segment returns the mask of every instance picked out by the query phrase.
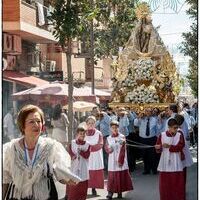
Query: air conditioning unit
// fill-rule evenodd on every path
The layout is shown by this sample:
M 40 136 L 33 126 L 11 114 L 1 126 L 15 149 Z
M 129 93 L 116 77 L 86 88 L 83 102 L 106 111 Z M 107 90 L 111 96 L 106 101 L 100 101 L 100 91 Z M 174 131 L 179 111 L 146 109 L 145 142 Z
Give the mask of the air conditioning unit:
M 7 68 L 5 69 L 9 70 L 13 70 L 16 66 L 17 61 L 16 56 L 12 55 L 7 55 Z
M 22 41 L 21 43 L 21 37 L 17 35 L 13 35 L 13 49 L 12 47 L 13 52 L 17 54 L 21 54 L 22 53 L 22 49 L 21 45 Z
M 39 67 L 40 65 L 40 57 L 38 56 L 41 56 L 37 53 L 33 52 L 27 54 L 28 58 L 27 56 L 28 64 L 28 66 L 31 67 Z
M 51 72 L 56 70 L 56 61 L 50 60 L 46 60 L 46 69 L 47 71 L 51 71 Z
M 13 46 L 12 35 L 6 34 L 8 33 L 3 33 L 3 52 L 7 53 L 5 52 L 11 52 L 13 48 Z

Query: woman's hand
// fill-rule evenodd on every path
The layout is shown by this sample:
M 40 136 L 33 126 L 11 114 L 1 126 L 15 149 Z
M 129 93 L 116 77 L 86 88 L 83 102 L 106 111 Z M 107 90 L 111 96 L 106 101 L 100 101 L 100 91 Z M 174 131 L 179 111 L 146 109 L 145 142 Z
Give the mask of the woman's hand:
M 76 185 L 76 182 L 75 182 L 71 180 L 70 180 L 66 183 L 69 185 Z
M 76 185 L 76 183 L 70 179 L 69 181 L 63 180 L 63 179 L 59 181 L 60 183 L 70 185 Z

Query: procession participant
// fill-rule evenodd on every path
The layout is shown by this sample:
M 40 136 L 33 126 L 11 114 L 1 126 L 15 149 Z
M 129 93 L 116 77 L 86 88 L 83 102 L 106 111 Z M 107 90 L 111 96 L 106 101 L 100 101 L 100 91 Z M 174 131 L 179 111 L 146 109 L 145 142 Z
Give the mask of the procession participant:
M 116 120 L 117 120 L 117 116 L 115 112 L 114 112 L 112 108 L 108 107 L 107 110 L 107 114 L 110 116 L 111 120 L 111 121 Z
M 90 154 L 90 146 L 88 142 L 84 141 L 85 137 L 86 130 L 82 127 L 78 127 L 76 133 L 76 139 L 72 140 L 71 144 L 69 146 L 68 151 L 71 157 L 72 162 L 71 165 L 71 169 L 73 173 L 80 177 L 82 181 L 78 183 L 79 184 L 73 186 L 73 185 L 67 187 L 68 200 L 86 200 L 87 194 L 88 184 L 89 174 L 88 165 L 88 161 Z
M 119 123 L 119 131 L 127 137 L 129 134 L 128 125 L 129 127 L 129 120 L 127 116 L 128 113 L 126 112 L 125 108 L 121 108 L 119 112 L 119 121 L 118 119 Z
M 134 119 L 138 116 L 135 113 L 130 110 L 130 108 L 126 108 L 128 120 L 129 120 L 128 131 L 129 133 L 127 137 L 126 136 L 127 142 L 128 143 L 130 143 L 135 141 L 136 143 L 137 137 L 135 132 L 134 123 Z M 136 161 L 137 149 L 131 146 L 127 146 L 127 150 L 128 164 L 130 172 L 134 172 L 133 171 L 136 167 Z
M 152 109 L 152 115 L 156 117 L 158 117 L 158 116 L 160 113 L 160 109 L 156 107 Z
M 64 110 L 60 104 L 58 104 L 54 107 L 53 111 L 52 120 L 53 131 L 52 129 L 52 138 L 56 140 L 62 144 L 65 148 L 67 147 L 68 139 L 68 127 L 69 123 L 67 115 L 64 111 Z M 66 193 L 66 189 L 65 185 L 62 184 L 58 182 L 56 182 L 56 187 L 58 191 L 59 197 L 61 199 L 65 198 Z
M 181 162 L 183 162 L 184 171 L 185 183 L 186 185 L 187 171 L 187 167 L 190 167 L 193 163 L 192 157 L 190 152 L 189 147 L 185 139 L 185 145 L 183 149 L 183 152 L 185 156 L 185 159 Z M 177 114 L 174 118 L 176 119 L 179 127 L 178 132 L 180 132 L 183 136 L 184 138 L 183 130 L 181 129 L 181 125 L 182 125 L 184 121 L 184 117 L 182 115 Z
M 40 200 L 58 200 L 58 195 L 55 186 L 54 180 L 60 181 L 65 184 L 70 183 L 74 184 L 74 181 L 80 182 L 80 179 L 74 177 L 69 168 L 71 163 L 69 154 L 67 152 L 60 143 L 50 138 L 42 137 L 40 136 L 44 125 L 44 115 L 42 111 L 39 107 L 32 105 L 26 105 L 19 111 L 17 121 L 22 137 L 13 140 L 7 143 L 3 147 L 3 199 L 12 200 L 33 200 L 31 199 Z
M 161 154 L 160 161 L 158 166 L 159 176 L 159 182 L 160 200 L 185 200 L 185 187 L 184 178 L 183 165 L 182 161 L 184 158 L 183 149 L 185 145 L 185 141 L 183 136 L 180 132 L 176 131 L 178 130 L 178 125 L 177 121 L 173 118 L 171 118 L 168 122 L 168 130 L 160 135 L 155 146 L 156 150 L 161 152 Z
M 62 108 L 60 104 L 57 104 L 54 108 L 53 112 L 52 121 L 53 129 L 52 134 L 52 138 L 57 140 L 57 141 L 61 143 L 65 146 L 67 145 L 68 139 L 68 127 L 69 123 L 67 115 L 63 112 L 62 113 Z
M 140 113 L 136 119 L 134 121 L 134 125 L 139 127 L 140 144 L 141 143 L 147 145 L 155 145 L 157 140 L 157 126 L 158 122 L 156 118 L 153 115 L 152 117 L 152 112 L 150 108 L 146 108 L 148 109 L 145 109 L 145 113 Z M 154 148 L 148 148 L 142 150 L 144 166 L 144 170 L 143 175 L 150 174 L 151 170 L 153 174 L 157 174 L 157 168 L 158 162 L 156 153 Z
M 94 116 L 89 116 L 86 120 L 87 129 L 86 134 L 85 141 L 86 141 L 90 144 L 91 148 L 90 152 L 91 151 L 89 159 L 89 175 L 88 188 L 92 188 L 92 193 L 93 195 L 97 195 L 96 188 L 104 189 L 104 173 L 103 168 L 104 170 L 103 155 L 102 151 L 103 143 L 103 137 L 101 132 L 96 129 L 95 130 L 95 126 L 96 120 Z
M 122 134 L 118 131 L 119 125 L 118 121 L 112 121 L 110 125 L 111 127 L 111 134 L 107 139 L 107 141 L 105 145 L 105 148 L 109 156 L 108 161 L 108 179 L 107 188 L 108 192 L 107 199 L 112 199 L 113 193 L 118 193 L 118 198 L 122 198 L 122 192 L 133 190 L 133 188 L 128 166 L 126 149 L 125 140 L 126 142 L 124 135 Z
M 189 116 L 190 120 L 188 121 L 190 122 L 189 127 L 190 143 L 190 145 L 194 146 L 195 144 L 195 137 L 194 130 L 196 123 L 195 119 L 192 115 L 191 110 L 188 110 L 187 112 Z
M 102 111 L 99 113 L 98 120 L 96 122 L 96 127 L 99 127 L 97 128 L 103 135 L 103 140 L 104 144 L 106 142 L 106 138 L 110 135 L 110 126 L 111 118 L 106 112 Z M 104 149 L 103 148 L 103 154 L 104 164 L 104 168 L 107 172 L 108 162 L 108 156 Z
M 171 116 L 167 119 L 169 120 L 170 118 L 174 118 L 177 113 L 178 115 L 178 106 L 175 104 L 171 104 L 168 108 L 168 115 Z M 184 132 L 184 136 L 187 142 L 189 139 L 189 131 L 187 122 L 184 120 L 184 122 L 181 127 L 181 128 Z M 167 123 L 168 125 L 168 121 L 167 121 L 165 129 L 166 132 L 168 128 Z
M 165 109 L 165 110 L 161 112 L 158 116 L 158 135 L 167 130 L 165 130 L 166 128 L 168 119 L 170 116 L 168 110 L 168 108 Z

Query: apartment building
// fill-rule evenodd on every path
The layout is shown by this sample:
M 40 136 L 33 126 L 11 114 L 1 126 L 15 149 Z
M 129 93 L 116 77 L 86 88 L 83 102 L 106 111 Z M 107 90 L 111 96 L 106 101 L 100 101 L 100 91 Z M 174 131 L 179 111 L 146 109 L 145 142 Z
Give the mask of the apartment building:
M 12 101 L 11 95 L 16 92 L 48 82 L 57 80 L 64 81 L 67 79 L 67 65 L 65 53 L 64 53 L 54 37 L 52 33 L 53 28 L 48 19 L 48 15 L 50 15 L 51 7 L 48 2 L 48 0 L 3 0 L 2 4 L 3 8 L 2 10 L 3 28 L 3 105 L 3 116 L 11 106 L 17 109 L 18 102 Z M 87 58 L 79 54 L 79 43 L 74 42 L 73 50 L 74 54 L 72 58 L 72 69 L 74 77 L 74 81 L 83 84 L 90 85 L 91 77 L 90 69 L 91 69 Z M 108 89 L 110 85 L 110 68 L 111 60 L 107 59 L 100 60 L 95 68 L 95 88 Z

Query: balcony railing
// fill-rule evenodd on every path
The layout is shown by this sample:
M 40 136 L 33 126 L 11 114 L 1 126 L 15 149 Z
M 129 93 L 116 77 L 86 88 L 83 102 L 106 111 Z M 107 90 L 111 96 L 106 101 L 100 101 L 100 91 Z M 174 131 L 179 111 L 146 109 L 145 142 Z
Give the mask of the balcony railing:
M 22 0 L 22 4 L 29 7 L 30 8 L 34 9 L 36 13 L 35 18 L 36 16 L 35 22 L 36 20 L 36 26 L 40 28 L 51 32 L 52 28 L 51 24 L 50 26 L 50 20 L 49 22 L 48 16 L 50 16 L 50 9 L 47 7 L 41 4 L 38 4 L 39 2 L 35 0 Z M 37 6 L 40 5 L 40 8 Z M 38 13 L 40 12 L 41 14 Z

